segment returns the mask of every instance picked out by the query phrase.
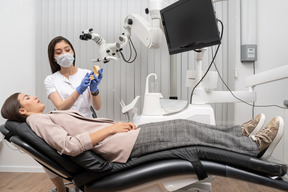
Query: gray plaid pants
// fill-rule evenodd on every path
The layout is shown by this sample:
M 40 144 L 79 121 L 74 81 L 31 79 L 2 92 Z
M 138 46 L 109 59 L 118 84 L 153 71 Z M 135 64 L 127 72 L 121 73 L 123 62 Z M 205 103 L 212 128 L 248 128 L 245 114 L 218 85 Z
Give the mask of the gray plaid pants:
M 244 154 L 255 157 L 259 152 L 257 145 L 250 137 L 246 137 L 241 135 L 241 126 L 216 126 L 204 124 L 192 121 L 190 120 L 179 119 L 175 120 L 171 120 L 162 122 L 150 123 L 137 126 L 141 128 L 138 137 L 134 146 L 130 157 L 136 157 L 150 153 L 158 151 L 181 147 L 188 146 L 209 146 L 236 152 Z

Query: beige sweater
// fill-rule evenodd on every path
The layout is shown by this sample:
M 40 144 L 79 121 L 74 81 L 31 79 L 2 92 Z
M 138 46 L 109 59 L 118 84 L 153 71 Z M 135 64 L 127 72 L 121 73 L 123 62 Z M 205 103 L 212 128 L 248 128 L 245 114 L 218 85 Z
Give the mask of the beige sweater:
M 112 162 L 116 162 L 125 163 L 128 159 L 132 150 L 140 130 L 139 128 L 128 132 L 114 134 L 108 137 L 93 147 L 91 141 L 89 134 L 102 129 L 115 123 L 112 120 L 103 118 L 90 119 L 83 116 L 76 111 L 72 110 L 64 111 L 59 110 L 57 111 L 53 111 L 49 114 L 32 114 L 27 118 L 27 122 L 31 128 L 37 135 L 43 139 L 52 147 L 56 149 L 59 153 L 74 156 L 91 149 L 105 159 Z

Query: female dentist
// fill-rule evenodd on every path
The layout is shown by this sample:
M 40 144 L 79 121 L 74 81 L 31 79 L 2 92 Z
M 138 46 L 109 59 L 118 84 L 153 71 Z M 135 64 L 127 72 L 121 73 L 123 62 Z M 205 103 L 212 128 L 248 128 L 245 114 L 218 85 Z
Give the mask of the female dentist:
M 49 99 L 51 100 L 55 107 L 59 110 L 75 109 L 87 117 L 92 117 L 92 113 L 90 110 L 91 103 L 94 109 L 99 110 L 101 107 L 101 98 L 99 92 L 98 86 L 101 81 L 103 77 L 103 68 L 99 70 L 99 75 L 98 77 L 89 70 L 75 67 L 75 62 L 76 58 L 74 49 L 70 41 L 65 38 L 61 36 L 57 36 L 51 40 L 48 46 L 48 56 L 52 74 L 46 77 L 44 82 L 46 89 L 47 94 Z M 94 75 L 94 80 L 90 80 L 90 75 Z M 89 90 L 86 89 L 90 86 Z
M 98 77 L 89 70 L 75 67 L 75 61 L 76 57 L 74 48 L 69 40 L 61 36 L 57 36 L 51 40 L 48 46 L 48 56 L 52 74 L 47 76 L 44 82 L 46 89 L 47 95 L 57 109 L 60 110 L 75 109 L 77 110 L 86 117 L 90 118 L 93 117 L 93 113 L 90 109 L 91 104 L 95 110 L 99 110 L 101 107 L 101 98 L 99 92 L 98 86 L 101 81 L 103 77 L 103 67 L 99 72 L 99 76 Z M 69 191 L 69 188 L 65 188 L 62 178 L 58 176 L 50 171 L 44 168 L 49 177 L 56 187 L 57 192 L 64 192 Z M 90 81 L 90 75 L 94 75 L 94 79 Z

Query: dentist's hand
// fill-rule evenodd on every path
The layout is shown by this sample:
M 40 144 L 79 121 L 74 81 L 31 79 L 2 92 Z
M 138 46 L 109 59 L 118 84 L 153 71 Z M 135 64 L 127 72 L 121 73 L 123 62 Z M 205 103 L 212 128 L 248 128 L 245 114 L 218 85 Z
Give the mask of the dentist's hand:
M 94 77 L 94 78 L 95 79 L 91 80 L 90 87 L 90 91 L 93 93 L 97 91 L 98 90 L 98 86 L 100 83 L 103 77 L 103 68 L 102 68 L 98 71 L 99 75 L 97 79 L 97 77 L 92 71 L 92 73 Z
M 79 94 L 83 94 L 83 93 L 87 88 L 89 86 L 90 80 L 90 75 L 94 74 L 93 73 L 92 71 L 90 74 L 87 72 L 81 83 L 76 89 L 76 90 Z

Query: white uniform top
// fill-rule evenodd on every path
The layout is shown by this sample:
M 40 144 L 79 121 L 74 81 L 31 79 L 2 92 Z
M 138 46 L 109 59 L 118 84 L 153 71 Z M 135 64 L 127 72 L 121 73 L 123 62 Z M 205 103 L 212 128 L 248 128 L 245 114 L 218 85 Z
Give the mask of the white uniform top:
M 57 91 L 60 96 L 64 100 L 73 93 L 76 89 L 81 83 L 87 72 L 89 73 L 91 72 L 90 70 L 78 68 L 78 70 L 76 74 L 69 76 L 69 80 L 63 75 L 58 71 L 53 74 L 46 77 L 44 83 L 46 90 L 48 98 L 50 94 L 56 91 Z M 87 117 L 92 118 L 92 113 L 90 110 L 91 102 L 89 94 L 89 86 L 77 100 L 71 108 L 72 109 L 78 110 L 83 116 Z

